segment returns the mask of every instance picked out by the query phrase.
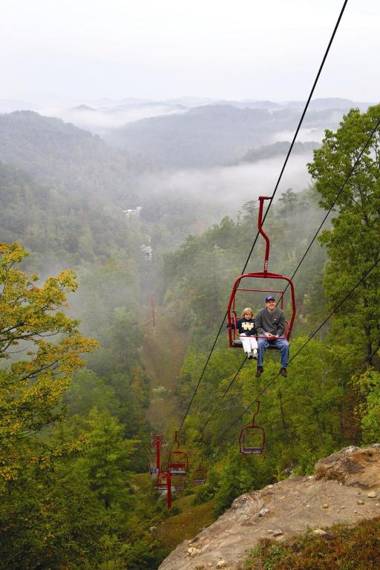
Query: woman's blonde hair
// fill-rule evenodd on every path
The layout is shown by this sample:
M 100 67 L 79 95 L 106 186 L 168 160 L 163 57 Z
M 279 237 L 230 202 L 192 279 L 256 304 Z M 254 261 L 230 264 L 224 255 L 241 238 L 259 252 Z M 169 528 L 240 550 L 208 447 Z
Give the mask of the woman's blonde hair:
M 254 313 L 252 309 L 253 308 L 247 307 L 242 311 L 241 316 L 242 317 L 244 317 L 245 313 L 250 312 L 252 315 L 253 318 L 254 314 Z

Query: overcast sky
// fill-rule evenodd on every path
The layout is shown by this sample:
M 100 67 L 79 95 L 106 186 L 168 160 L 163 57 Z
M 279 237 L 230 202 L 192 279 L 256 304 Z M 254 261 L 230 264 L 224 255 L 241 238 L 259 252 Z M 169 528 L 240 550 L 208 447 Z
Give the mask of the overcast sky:
M 1 86 L 0 99 L 14 98 L 39 102 L 62 98 L 74 101 L 104 98 L 120 99 L 130 97 L 157 99 L 193 96 L 233 99 L 262 99 L 285 100 L 306 98 L 344 0 L 61 0 L 0 0 L 0 66 Z M 380 90 L 380 68 L 378 61 L 380 50 L 380 0 L 349 0 L 344 16 L 315 97 L 343 97 L 361 101 L 378 101 Z

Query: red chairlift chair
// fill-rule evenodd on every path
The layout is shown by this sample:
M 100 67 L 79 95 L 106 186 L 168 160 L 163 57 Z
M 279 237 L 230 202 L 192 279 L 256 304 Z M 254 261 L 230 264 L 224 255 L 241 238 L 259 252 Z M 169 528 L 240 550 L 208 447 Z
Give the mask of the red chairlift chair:
M 227 311 L 227 322 L 229 346 L 232 348 L 237 348 L 242 346 L 237 325 L 238 318 L 236 310 L 236 295 L 241 292 L 246 293 L 259 292 L 278 295 L 278 299 L 277 303 L 282 310 L 284 306 L 284 298 L 286 290 L 290 289 L 290 317 L 287 322 L 283 337 L 289 341 L 296 315 L 296 307 L 294 286 L 291 278 L 281 274 L 269 272 L 270 241 L 263 229 L 263 209 L 265 200 L 271 200 L 271 197 L 259 196 L 258 228 L 259 232 L 264 238 L 266 244 L 263 272 L 246 273 L 238 276 L 234 282 L 229 299 Z M 284 289 L 260 288 L 249 286 L 250 280 L 261 280 L 263 279 L 278 280 L 284 284 Z M 241 286 L 243 281 L 247 286 Z M 275 348 L 270 345 L 269 348 Z
M 207 472 L 206 468 L 202 465 L 198 466 L 193 473 L 192 479 L 192 483 L 197 486 L 202 485 L 206 482 L 207 476 Z
M 260 402 L 256 401 L 257 407 L 250 424 L 248 424 L 241 429 L 239 439 L 240 449 L 240 453 L 247 455 L 258 454 L 262 454 L 265 448 L 266 437 L 264 429 L 261 427 L 256 425 L 255 420 L 256 416 L 259 412 L 260 406 Z M 254 434 L 254 446 L 252 443 L 252 437 Z
M 167 475 L 169 475 L 165 472 L 160 472 L 158 475 L 156 483 L 156 488 L 159 493 L 164 495 L 167 491 Z
M 177 445 L 177 449 L 176 449 L 170 453 L 168 463 L 168 471 L 173 475 L 186 475 L 189 469 L 189 461 L 188 454 L 184 451 L 179 448 L 178 433 L 176 431 L 174 443 Z
M 175 491 L 172 485 L 171 474 L 170 472 L 160 472 L 157 479 L 156 486 L 157 490 L 161 496 L 166 498 L 168 509 L 170 509 L 172 505 L 172 495 Z

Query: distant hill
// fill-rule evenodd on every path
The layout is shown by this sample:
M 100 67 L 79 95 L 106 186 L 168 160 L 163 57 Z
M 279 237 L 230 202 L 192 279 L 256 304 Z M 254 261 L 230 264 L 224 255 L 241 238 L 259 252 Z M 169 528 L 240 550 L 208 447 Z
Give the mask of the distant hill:
M 89 111 L 90 112 L 96 112 L 96 109 L 88 105 L 83 104 L 72 108 L 72 111 L 85 112 Z
M 339 110 L 345 112 L 354 107 L 358 108 L 363 111 L 367 110 L 371 103 L 365 102 L 355 102 L 351 100 L 342 98 L 318 98 L 311 101 L 309 108 L 312 111 L 320 111 Z M 303 108 L 306 102 L 298 101 L 291 101 L 286 104 L 290 107 L 299 108 Z
M 132 123 L 109 133 L 105 140 L 115 147 L 123 150 L 132 157 L 144 157 L 147 162 L 157 167 L 205 167 L 229 163 L 241 157 L 249 147 L 266 142 L 265 126 L 272 122 L 272 114 L 266 110 L 239 109 L 229 105 L 209 105 L 192 109 L 183 114 L 152 118 Z
M 45 117 L 30 111 L 18 111 L 8 114 L 0 115 L 0 155 L 2 162 L 21 168 L 41 183 L 57 189 L 61 189 L 77 195 L 95 196 L 99 198 L 106 195 L 116 197 L 131 196 L 131 166 L 126 157 L 109 148 L 100 138 L 58 119 Z
M 248 151 L 242 158 L 240 162 L 255 162 L 275 157 L 279 155 L 285 156 L 288 151 L 291 143 L 287 141 L 280 141 L 269 145 L 265 145 Z M 309 153 L 319 147 L 319 143 L 315 142 L 296 142 L 293 147 L 292 154 L 304 154 Z
M 280 132 L 286 134 L 282 140 L 290 139 L 300 118 L 300 108 L 304 103 L 296 102 L 281 105 L 268 102 L 247 102 L 205 105 L 191 109 L 184 113 L 145 119 L 108 132 L 104 137 L 107 142 L 114 147 L 124 151 L 132 159 L 136 159 L 154 168 L 199 168 L 235 164 L 252 148 L 272 144 Z M 356 105 L 352 101 L 334 100 L 315 100 L 304 121 L 303 129 L 316 129 L 316 139 L 320 138 L 322 130 L 326 128 L 335 128 L 341 119 L 344 112 Z
M 102 136 L 108 131 L 123 126 L 128 123 L 137 121 L 149 117 L 159 116 L 177 113 L 185 112 L 188 108 L 178 103 L 167 103 L 163 101 L 127 100 L 116 102 L 100 102 L 99 106 L 83 104 L 66 109 L 53 108 L 46 111 L 48 115 L 59 116 L 63 121 L 71 123 L 94 134 Z

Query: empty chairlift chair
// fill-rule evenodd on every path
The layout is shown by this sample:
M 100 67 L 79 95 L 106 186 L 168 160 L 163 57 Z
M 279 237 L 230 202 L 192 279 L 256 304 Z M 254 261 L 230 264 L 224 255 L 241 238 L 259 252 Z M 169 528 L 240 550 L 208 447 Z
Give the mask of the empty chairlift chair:
M 174 489 L 172 485 L 171 475 L 170 472 L 159 472 L 156 484 L 156 488 L 159 493 L 161 497 L 165 497 L 168 509 L 171 509 L 172 505 L 172 494 L 174 493 Z
M 184 476 L 188 473 L 189 467 L 189 461 L 188 454 L 184 451 L 179 448 L 178 433 L 177 431 L 175 434 L 175 439 L 174 443 L 176 444 L 177 448 L 170 453 L 168 463 L 168 471 L 173 475 L 177 475 Z
M 199 465 L 194 471 L 192 477 L 192 483 L 197 486 L 205 484 L 207 477 L 207 470 L 203 465 Z
M 266 439 L 265 432 L 263 428 L 257 425 L 255 420 L 256 416 L 259 412 L 260 406 L 260 402 L 256 401 L 257 407 L 251 422 L 243 427 L 240 432 L 239 440 L 240 448 L 240 453 L 245 455 L 260 454 L 264 453 Z

